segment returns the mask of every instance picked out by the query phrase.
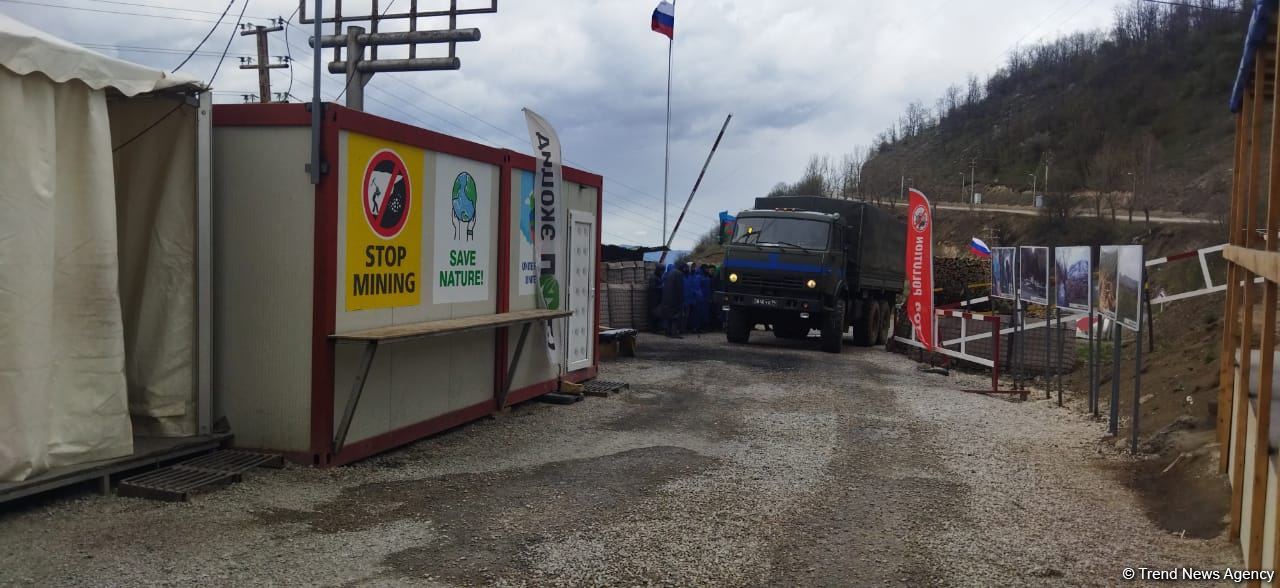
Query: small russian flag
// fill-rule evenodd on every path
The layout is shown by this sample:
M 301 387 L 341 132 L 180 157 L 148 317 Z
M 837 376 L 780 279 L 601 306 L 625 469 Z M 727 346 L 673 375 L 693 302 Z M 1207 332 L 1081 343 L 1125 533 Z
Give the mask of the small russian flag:
M 651 29 L 664 35 L 671 39 L 674 37 L 674 5 L 666 0 L 662 0 L 655 9 L 652 16 Z
M 975 236 L 970 243 L 970 249 L 972 253 L 979 257 L 986 258 L 990 258 L 991 254 L 991 251 L 989 247 L 985 242 Z

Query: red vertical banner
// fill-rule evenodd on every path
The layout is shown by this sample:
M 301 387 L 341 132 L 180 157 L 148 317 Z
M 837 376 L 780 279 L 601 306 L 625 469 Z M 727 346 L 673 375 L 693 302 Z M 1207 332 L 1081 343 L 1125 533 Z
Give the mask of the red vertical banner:
M 933 350 L 934 296 L 932 254 L 932 211 L 927 197 L 920 191 L 913 189 L 909 191 L 907 227 L 907 240 L 905 260 L 908 280 L 907 315 L 915 331 L 917 339 L 929 350 Z

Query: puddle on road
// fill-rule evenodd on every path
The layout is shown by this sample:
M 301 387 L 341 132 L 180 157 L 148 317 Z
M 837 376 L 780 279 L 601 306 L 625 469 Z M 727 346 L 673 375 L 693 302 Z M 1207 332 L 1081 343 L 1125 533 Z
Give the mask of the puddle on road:
M 386 558 L 385 563 L 396 573 L 418 577 L 426 574 L 467 584 L 489 575 L 522 576 L 530 567 L 520 559 L 526 547 L 556 534 L 608 523 L 636 508 L 640 498 L 656 494 L 666 484 L 700 474 L 721 461 L 680 447 L 661 446 L 636 449 L 594 458 L 553 462 L 529 468 L 365 484 L 344 489 L 338 498 L 316 507 L 314 511 L 279 509 L 254 514 L 260 525 L 305 524 L 314 533 L 327 534 L 366 530 L 394 521 L 415 520 L 430 526 L 442 539 L 425 545 L 410 545 Z

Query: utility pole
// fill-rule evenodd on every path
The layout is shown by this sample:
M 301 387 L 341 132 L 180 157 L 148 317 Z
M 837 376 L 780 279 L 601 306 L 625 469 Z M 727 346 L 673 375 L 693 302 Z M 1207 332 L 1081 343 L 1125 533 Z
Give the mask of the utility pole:
M 1128 222 L 1132 223 L 1133 210 L 1136 199 L 1136 187 L 1137 173 L 1132 171 L 1127 173 L 1132 179 L 1132 188 L 1127 207 L 1128 211 Z
M 1045 163 L 1046 168 L 1045 171 L 1045 179 L 1044 186 L 1046 195 L 1046 199 L 1049 192 L 1049 176 L 1050 166 L 1053 160 L 1053 155 L 1051 151 L 1047 155 Z
M 972 158 L 970 164 L 970 197 L 969 199 L 972 204 L 976 199 L 976 189 L 974 183 L 974 172 L 976 165 L 976 158 Z
M 965 190 L 964 192 L 965 185 L 965 181 L 963 172 L 960 172 L 961 186 L 960 194 L 962 201 L 965 199 Z M 971 210 L 973 206 L 973 199 L 969 199 L 969 206 Z
M 284 29 L 282 20 L 276 20 L 271 28 L 258 25 L 242 25 L 241 36 L 256 35 L 257 55 L 256 63 L 248 64 L 242 63 L 239 69 L 254 69 L 258 70 L 259 87 L 258 98 L 260 102 L 265 103 L 270 102 L 272 96 L 269 70 L 291 67 L 287 62 L 283 62 L 274 64 L 270 62 L 268 41 L 267 37 L 269 33 L 281 31 Z
M 488 6 L 459 9 L 457 0 L 450 0 L 448 9 L 431 11 L 419 10 L 417 1 L 411 2 L 408 12 L 387 13 L 393 4 L 387 4 L 387 10 L 379 11 L 377 0 L 373 0 L 369 14 L 343 14 L 341 1 L 335 4 L 332 16 L 308 19 L 304 0 L 300 5 L 299 22 L 305 24 L 333 24 L 333 35 L 315 35 L 308 41 L 313 49 L 329 48 L 333 49 L 333 59 L 326 66 L 330 74 L 346 74 L 344 91 L 347 106 L 356 110 L 363 110 L 364 87 L 375 73 L 417 71 L 456 70 L 461 68 L 461 62 L 456 53 L 456 43 L 480 41 L 481 35 L 478 28 L 456 28 L 458 15 L 497 13 L 497 0 L 490 0 Z M 418 57 L 419 44 L 448 44 L 448 57 Z M 378 58 L 379 46 L 408 46 L 408 58 Z M 440 30 L 419 30 L 419 19 L 448 17 L 449 28 Z M 384 22 L 397 22 L 407 27 L 408 31 L 386 32 L 378 31 Z M 368 23 L 368 30 L 363 26 L 349 26 L 355 22 Z M 366 47 L 371 50 L 368 59 L 365 55 Z

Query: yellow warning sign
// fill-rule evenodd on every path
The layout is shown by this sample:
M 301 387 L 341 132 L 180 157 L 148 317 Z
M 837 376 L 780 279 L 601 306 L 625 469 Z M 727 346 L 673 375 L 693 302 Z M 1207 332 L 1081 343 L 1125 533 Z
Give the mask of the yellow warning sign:
M 425 153 L 420 149 L 351 132 L 348 136 L 346 203 L 346 264 L 344 279 L 346 311 L 414 306 L 420 303 L 420 278 L 422 239 L 423 190 L 427 182 L 423 174 Z

